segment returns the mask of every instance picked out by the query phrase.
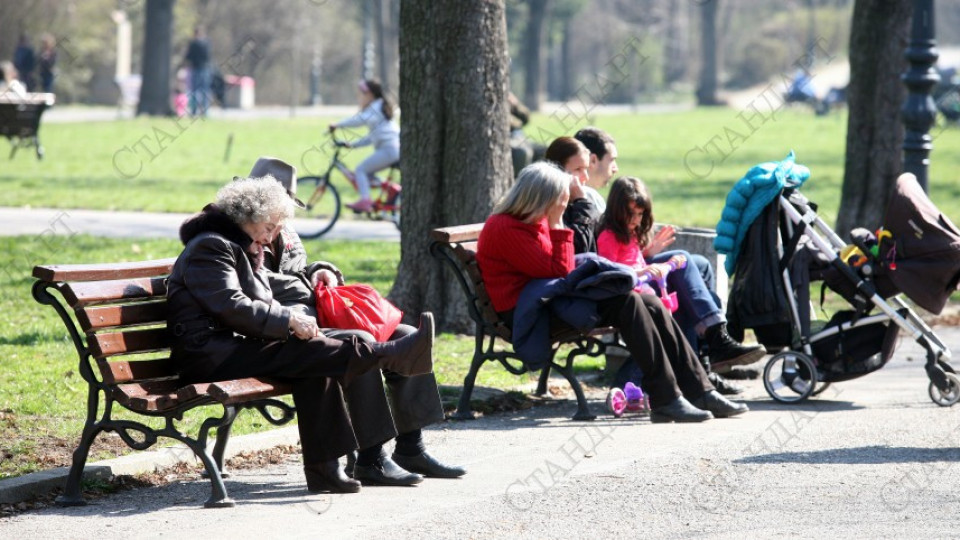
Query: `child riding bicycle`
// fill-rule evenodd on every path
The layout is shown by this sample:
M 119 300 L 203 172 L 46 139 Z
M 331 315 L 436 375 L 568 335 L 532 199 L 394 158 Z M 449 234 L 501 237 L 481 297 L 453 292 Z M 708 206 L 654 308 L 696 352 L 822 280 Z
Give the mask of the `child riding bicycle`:
M 374 152 L 360 163 L 355 170 L 356 183 L 361 199 L 355 203 L 346 205 L 356 213 L 373 211 L 374 204 L 370 192 L 370 177 L 375 173 L 388 167 L 400 159 L 399 127 L 394 118 L 395 108 L 391 100 L 384 94 L 382 85 L 377 80 L 361 80 L 358 84 L 358 99 L 361 110 L 352 117 L 329 125 L 331 133 L 339 128 L 365 126 L 369 127 L 369 134 L 345 145 L 354 148 L 373 144 Z

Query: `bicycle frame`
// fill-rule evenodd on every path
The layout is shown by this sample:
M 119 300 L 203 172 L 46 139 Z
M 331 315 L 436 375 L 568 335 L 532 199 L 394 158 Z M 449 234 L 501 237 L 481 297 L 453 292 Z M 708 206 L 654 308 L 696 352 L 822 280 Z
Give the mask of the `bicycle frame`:
M 374 198 L 374 210 L 368 214 L 374 215 L 379 213 L 392 214 L 400 211 L 400 205 L 396 202 L 402 189 L 400 184 L 392 180 L 396 167 L 390 166 L 386 178 L 382 179 L 375 175 L 371 177 L 370 189 L 379 189 L 379 195 Z M 358 191 L 355 172 L 348 167 L 339 157 L 343 147 L 337 145 L 325 174 L 328 179 L 334 168 L 341 172 L 350 183 L 354 190 Z M 313 195 L 310 200 L 313 201 Z
M 318 238 L 324 235 L 335 225 L 341 214 L 341 200 L 340 191 L 332 181 L 333 169 L 339 170 L 357 192 L 356 174 L 339 158 L 343 145 L 336 144 L 328 166 L 321 175 L 315 176 L 311 175 L 300 178 L 301 183 L 316 186 L 305 200 L 305 217 L 313 221 L 320 228 L 312 230 L 305 226 L 306 230 L 297 230 L 303 238 Z M 358 212 L 354 210 L 357 215 L 369 219 L 391 221 L 399 230 L 402 192 L 402 185 L 392 180 L 397 167 L 390 167 L 386 180 L 374 175 L 371 179 L 371 187 L 379 190 L 371 206 L 365 211 Z
M 389 220 L 399 227 L 401 204 L 401 195 L 402 185 L 392 180 L 397 167 L 390 166 L 385 180 L 376 175 L 371 177 L 370 188 L 379 190 L 369 211 L 359 213 L 369 218 Z M 312 208 L 320 203 L 329 189 L 334 191 L 338 206 L 340 199 L 331 177 L 334 169 L 338 170 L 348 181 L 355 191 L 359 191 L 357 187 L 356 174 L 340 157 L 343 146 L 335 141 L 335 147 L 328 166 L 321 176 L 309 178 L 324 178 L 323 182 L 317 183 L 317 187 L 305 202 L 307 208 Z M 338 218 L 334 216 L 333 223 Z

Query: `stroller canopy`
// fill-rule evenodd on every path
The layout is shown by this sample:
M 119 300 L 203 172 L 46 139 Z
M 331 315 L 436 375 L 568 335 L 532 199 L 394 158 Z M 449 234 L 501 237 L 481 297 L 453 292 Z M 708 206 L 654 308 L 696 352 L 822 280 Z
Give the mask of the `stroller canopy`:
M 728 195 L 716 229 L 717 235 L 713 242 L 716 251 L 726 255 L 725 268 L 728 275 L 732 275 L 736 272 L 738 255 L 745 235 L 753 222 L 770 202 L 775 199 L 786 185 L 799 186 L 809 178 L 810 172 L 807 167 L 795 163 L 795 153 L 791 151 L 783 161 L 761 163 L 751 168 L 733 187 Z
M 892 233 L 892 241 L 881 237 L 880 252 L 887 274 L 896 287 L 925 310 L 938 314 L 942 311 L 950 295 L 956 290 L 960 276 L 960 232 L 954 224 L 935 207 L 911 173 L 904 173 L 897 179 L 896 188 L 888 206 L 884 221 L 884 229 Z

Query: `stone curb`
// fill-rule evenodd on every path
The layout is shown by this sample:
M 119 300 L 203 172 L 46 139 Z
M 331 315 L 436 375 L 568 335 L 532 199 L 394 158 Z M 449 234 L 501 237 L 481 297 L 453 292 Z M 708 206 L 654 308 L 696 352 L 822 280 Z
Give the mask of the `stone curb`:
M 137 451 L 121 457 L 90 463 L 84 468 L 84 479 L 100 478 L 104 479 L 120 474 L 132 475 L 174 465 L 180 462 L 201 463 L 185 445 L 174 445 L 150 451 Z M 60 467 L 55 469 L 37 472 L 13 478 L 0 480 L 0 503 L 19 503 L 50 492 L 54 488 L 64 486 L 69 472 L 69 467 Z M 226 450 L 225 458 L 232 457 L 242 452 L 258 451 L 282 445 L 292 445 L 300 442 L 296 425 L 263 432 L 231 438 Z

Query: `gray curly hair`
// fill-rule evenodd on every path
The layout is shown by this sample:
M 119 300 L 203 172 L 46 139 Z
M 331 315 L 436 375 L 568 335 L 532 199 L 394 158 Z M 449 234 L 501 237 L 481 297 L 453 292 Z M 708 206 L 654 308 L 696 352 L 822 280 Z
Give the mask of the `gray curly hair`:
M 276 219 L 288 219 L 294 216 L 294 203 L 283 187 L 273 176 L 268 175 L 260 178 L 243 178 L 237 179 L 223 187 L 217 192 L 216 205 L 232 220 L 238 224 L 264 223 Z

